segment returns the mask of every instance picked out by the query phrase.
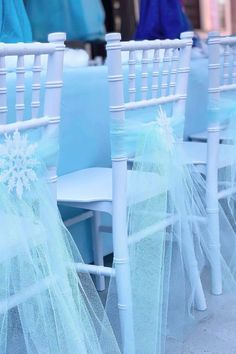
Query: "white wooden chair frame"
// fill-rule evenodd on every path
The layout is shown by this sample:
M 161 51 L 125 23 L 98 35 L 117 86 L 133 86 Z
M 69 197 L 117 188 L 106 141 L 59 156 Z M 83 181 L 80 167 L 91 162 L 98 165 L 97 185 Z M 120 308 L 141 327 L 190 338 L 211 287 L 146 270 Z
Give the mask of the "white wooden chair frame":
M 49 134 L 58 129 L 60 118 L 60 109 L 64 51 L 64 42 L 66 38 L 65 33 L 51 33 L 48 37 L 49 43 L 24 43 L 8 44 L 0 43 L 0 134 L 8 133 L 12 133 L 16 131 L 25 132 L 30 129 L 41 127 L 45 129 L 45 134 Z M 8 110 L 7 89 L 7 83 L 6 56 L 17 56 L 16 75 L 16 94 L 15 111 L 16 121 L 12 123 L 8 123 L 7 114 Z M 41 281 L 16 294 L 10 296 L 5 300 L 0 302 L 0 313 L 3 313 L 25 301 L 31 297 L 48 288 L 53 279 L 46 277 Z M 25 77 L 24 56 L 33 54 L 34 60 L 32 71 L 32 75 L 33 79 L 32 84 L 31 118 L 24 121 L 25 101 Z M 41 81 L 40 80 L 40 74 L 42 70 L 40 61 L 41 55 L 48 55 L 48 62 L 45 83 L 45 96 L 43 104 L 43 117 L 39 117 Z M 56 166 L 52 165 L 48 167 L 48 181 L 54 194 L 56 203 Z M 9 106 L 13 103 L 14 102 L 9 102 Z
M 203 142 L 207 142 L 207 152 L 206 171 L 203 172 L 206 176 L 206 203 L 208 219 L 209 239 L 209 249 L 211 260 L 211 269 L 212 271 L 211 284 L 212 293 L 219 296 L 222 292 L 222 276 L 220 248 L 219 207 L 219 200 L 223 199 L 235 193 L 236 193 L 236 188 L 232 187 L 219 191 L 218 172 L 220 168 L 220 159 L 221 149 L 226 148 L 225 144 L 231 145 L 232 141 L 229 136 L 225 134 L 225 128 L 219 123 L 209 122 L 207 131 L 201 133 L 193 134 L 189 137 L 192 141 Z M 219 107 L 221 94 L 224 92 L 236 91 L 236 36 L 221 37 L 218 32 L 210 32 L 208 38 L 208 91 L 209 104 L 214 101 L 215 108 Z M 230 50 L 232 51 L 233 61 L 230 61 Z M 221 78 L 221 68 L 223 72 L 223 78 Z M 220 54 L 223 47 L 223 56 Z M 232 73 L 232 81 L 229 74 Z M 230 167 L 231 160 L 228 164 Z
M 190 61 L 192 42 L 192 31 L 181 34 L 181 39 L 160 41 L 161 40 L 136 42 L 135 41 L 121 42 L 120 34 L 114 33 L 106 35 L 107 45 L 107 58 L 110 99 L 110 112 L 111 120 L 125 120 L 125 111 L 150 106 L 155 106 L 169 102 L 174 102 L 174 114 L 184 116 L 187 91 L 187 81 L 190 68 Z M 59 204 L 93 211 L 94 218 L 93 235 L 93 242 L 95 261 L 95 265 L 78 264 L 76 269 L 80 272 L 88 272 L 97 275 L 97 288 L 102 291 L 105 287 L 104 276 L 116 277 L 118 297 L 118 303 L 123 343 L 123 353 L 128 354 L 135 354 L 133 335 L 131 292 L 130 284 L 128 244 L 136 240 L 135 236 L 128 239 L 126 218 L 127 206 L 127 157 L 120 158 L 112 157 L 112 196 L 111 200 L 104 198 L 95 199 L 91 198 L 86 201 L 76 200 L 76 194 L 71 186 L 72 195 L 68 197 L 60 191 L 69 184 L 78 183 L 82 171 L 76 172 L 70 181 L 65 175 L 58 179 L 59 192 L 58 197 Z M 104 230 L 100 224 L 100 212 L 105 212 L 112 215 L 112 224 L 114 259 L 115 269 L 103 266 L 103 249 L 101 237 L 98 232 Z M 199 273 L 193 245 L 190 241 L 186 250 L 188 256 L 186 261 L 190 263 L 192 281 L 198 284 L 196 288 L 196 303 L 198 308 L 202 310 L 206 309 L 206 304 Z M 122 51 L 129 51 L 129 102 L 125 103 L 123 89 L 123 78 L 121 57 Z M 134 54 L 135 50 L 142 50 L 141 71 L 141 99 L 135 102 L 135 63 Z M 147 84 L 148 76 L 148 53 L 150 49 L 156 50 L 152 86 L 152 98 L 148 98 L 148 88 Z M 170 91 L 168 95 L 168 78 L 167 65 L 170 59 L 169 54 L 170 49 L 174 50 L 176 54 L 180 53 L 178 69 L 176 63 L 176 56 L 173 57 L 173 66 L 170 77 Z M 161 87 L 158 88 L 159 62 L 159 49 L 165 49 L 165 54 L 163 62 L 163 75 Z M 164 229 L 178 221 L 175 217 L 155 225 L 155 230 Z M 85 171 L 90 176 L 94 174 L 94 179 L 98 179 L 96 174 L 99 168 L 92 168 Z M 161 89 L 161 97 L 157 96 L 157 89 Z M 145 237 L 145 232 L 141 235 L 137 235 L 137 239 Z

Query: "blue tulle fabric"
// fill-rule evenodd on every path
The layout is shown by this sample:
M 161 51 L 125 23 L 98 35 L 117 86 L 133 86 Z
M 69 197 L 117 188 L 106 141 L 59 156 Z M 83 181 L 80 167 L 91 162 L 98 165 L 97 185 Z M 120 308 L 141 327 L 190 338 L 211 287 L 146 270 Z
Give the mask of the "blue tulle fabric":
M 211 295 L 211 280 L 210 270 L 215 260 L 211 242 L 212 238 L 208 231 L 206 205 L 206 181 L 201 169 L 189 163 L 182 139 L 185 118 L 172 113 L 170 107 L 164 107 L 161 111 L 156 109 L 148 110 L 146 122 L 142 120 L 145 109 L 134 113 L 131 120 L 113 123 L 111 132 L 113 157 L 127 157 L 132 170 L 128 183 L 128 226 L 130 266 L 135 347 L 135 353 L 146 354 L 182 353 L 186 341 L 199 322 L 216 315 L 219 308 L 217 298 Z M 233 200 L 230 196 L 226 203 L 219 203 L 219 210 L 221 242 L 220 260 L 223 274 L 223 303 L 228 301 L 228 293 L 235 294 L 235 260 L 236 242 Z M 114 313 L 111 309 L 114 304 L 115 282 L 111 282 L 108 296 L 107 309 L 116 332 L 120 333 L 119 324 L 114 319 Z M 229 168 L 221 174 L 222 181 L 235 182 L 235 168 Z M 206 302 L 207 307 L 206 311 L 198 311 Z M 232 153 L 232 164 L 236 155 Z M 166 220 L 173 220 L 166 226 Z M 232 105 L 227 110 L 232 113 Z M 232 133 L 232 123 L 229 128 Z
M 89 41 L 92 40 L 103 39 L 105 34 L 104 19 L 104 11 L 100 0 L 95 0 L 91 1 L 85 0 L 49 0 L 51 1 L 43 0 L 38 1 L 36 0 L 24 0 L 27 13 L 32 27 L 33 39 L 39 41 L 47 41 L 48 33 L 55 32 L 65 32 L 67 35 L 67 40 L 85 40 Z
M 0 25 L 1 29 L 0 36 L 0 42 L 7 42 L 11 43 L 18 42 L 32 42 L 32 35 L 30 23 L 24 6 L 23 0 L 0 0 L 0 21 L 1 19 Z
M 46 179 L 46 167 L 51 165 L 57 155 L 57 136 L 47 136 L 39 130 L 28 132 L 15 132 L 1 137 L 0 152 L 0 202 L 1 238 L 0 276 L 1 280 L 0 291 L 0 354 L 17 353 L 25 354 L 42 353 L 54 354 L 101 353 L 116 353 L 120 352 L 111 328 L 90 277 L 87 273 L 79 276 L 75 270 L 75 262 L 83 262 L 69 232 L 64 227 Z
M 141 0 L 140 7 L 140 18 L 135 37 L 135 39 L 139 40 L 146 39 L 165 39 L 167 38 L 172 39 L 179 38 L 181 32 L 192 30 L 192 26 L 183 11 L 179 0 Z

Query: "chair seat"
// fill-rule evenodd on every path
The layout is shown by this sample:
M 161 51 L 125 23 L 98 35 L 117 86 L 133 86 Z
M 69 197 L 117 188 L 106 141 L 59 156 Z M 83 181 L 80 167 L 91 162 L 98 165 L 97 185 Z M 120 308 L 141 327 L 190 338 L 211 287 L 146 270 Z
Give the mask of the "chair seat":
M 103 201 L 110 202 L 112 201 L 112 168 L 94 167 L 73 172 L 62 176 L 58 178 L 57 191 L 57 199 L 59 203 L 80 203 L 103 202 Z M 132 191 L 132 195 L 128 195 L 128 203 L 133 200 L 137 202 L 147 199 L 157 194 L 157 188 L 152 187 L 158 182 L 158 190 L 159 194 L 163 193 L 166 189 L 165 181 L 154 173 L 146 172 L 140 172 L 128 170 L 128 182 L 136 180 L 136 185 L 140 185 L 137 191 L 137 195 L 133 195 L 132 188 L 128 188 L 128 191 Z M 184 148 L 184 152 L 185 164 L 206 165 L 207 155 L 207 143 L 187 142 L 183 142 Z M 221 144 L 220 160 L 219 167 L 220 168 L 230 165 L 232 162 L 232 150 L 235 146 L 229 145 Z M 142 183 L 143 180 L 147 183 Z
M 57 191 L 57 199 L 60 204 L 64 202 L 71 203 L 75 202 L 82 203 L 87 203 L 103 201 L 112 202 L 112 168 L 94 167 L 96 168 L 90 168 L 77 171 L 64 175 L 58 178 Z M 159 177 L 156 173 L 144 172 L 139 172 L 128 170 L 128 185 L 130 181 L 136 181 L 140 188 L 137 191 L 137 195 L 128 195 L 128 201 L 133 200 L 139 202 L 158 194 L 155 192 L 163 193 L 165 189 L 165 181 Z M 158 188 L 153 188 L 158 182 Z M 128 192 L 133 189 L 128 187 Z M 145 180 L 145 184 L 141 182 Z

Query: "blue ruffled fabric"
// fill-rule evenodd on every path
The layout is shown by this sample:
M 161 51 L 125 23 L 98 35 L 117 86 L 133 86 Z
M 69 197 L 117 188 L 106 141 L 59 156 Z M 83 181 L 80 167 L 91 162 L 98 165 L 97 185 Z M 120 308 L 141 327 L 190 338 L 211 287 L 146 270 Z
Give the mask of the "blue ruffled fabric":
M 26 42 L 32 42 L 32 35 L 30 23 L 24 6 L 23 0 L 0 0 L 0 19 L 1 23 L 0 24 L 1 28 L 0 39 L 1 42 L 7 42 L 12 43 L 21 41 Z
M 148 39 L 150 40 L 155 39 L 164 39 L 168 38 L 171 39 L 178 38 L 181 32 L 187 31 L 192 29 L 192 27 L 183 11 L 179 0 L 141 0 L 140 9 L 140 20 L 136 32 L 135 39 L 139 40 Z

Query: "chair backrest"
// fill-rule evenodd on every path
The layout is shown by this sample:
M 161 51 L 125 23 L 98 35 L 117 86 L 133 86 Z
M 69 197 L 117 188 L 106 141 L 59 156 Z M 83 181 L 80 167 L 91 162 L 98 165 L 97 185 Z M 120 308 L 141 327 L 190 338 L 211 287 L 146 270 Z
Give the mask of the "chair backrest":
M 213 206 L 210 207 L 214 209 L 218 202 L 217 200 L 218 184 L 218 168 L 221 151 L 219 147 L 220 140 L 224 139 L 226 141 L 233 143 L 235 132 L 231 131 L 229 135 L 230 125 L 229 119 L 233 108 L 234 112 L 234 99 L 229 99 L 231 94 L 236 93 L 236 36 L 220 36 L 218 32 L 210 32 L 208 36 L 208 104 L 207 117 L 208 121 L 207 148 L 207 181 L 209 188 L 207 188 L 207 200 L 213 202 Z M 220 134 L 224 131 L 222 135 Z
M 124 121 L 126 111 L 148 107 L 153 107 L 164 104 L 172 104 L 172 115 L 185 116 L 185 109 L 187 93 L 188 76 L 190 69 L 190 64 L 193 32 L 186 32 L 181 34 L 181 38 L 172 40 L 151 40 L 122 42 L 121 37 L 119 33 L 111 33 L 106 35 L 107 47 L 107 55 L 108 75 L 110 99 L 110 112 L 112 121 Z M 127 67 L 128 84 L 124 84 L 124 79 L 123 68 Z M 127 56 L 127 61 L 123 61 L 123 51 Z
M 39 127 L 45 127 L 44 132 L 50 136 L 53 131 L 57 131 L 60 120 L 60 108 L 62 81 L 63 65 L 65 33 L 51 33 L 48 37 L 49 43 L 24 43 L 8 44 L 0 43 L 0 134 L 11 133 L 17 130 L 20 132 Z M 54 191 L 56 184 L 56 166 L 48 166 L 48 177 Z M 7 61 L 16 59 L 16 65 L 15 70 L 8 72 L 7 67 Z M 25 63 L 32 59 L 32 66 L 26 69 Z M 43 69 L 41 62 L 47 60 L 46 69 L 46 73 Z
M 218 32 L 210 32 L 208 38 L 208 47 L 209 61 L 208 65 L 209 81 L 208 90 L 209 104 L 210 108 L 219 108 L 220 103 L 220 99 L 223 93 L 228 92 L 236 91 L 236 36 L 220 36 Z

